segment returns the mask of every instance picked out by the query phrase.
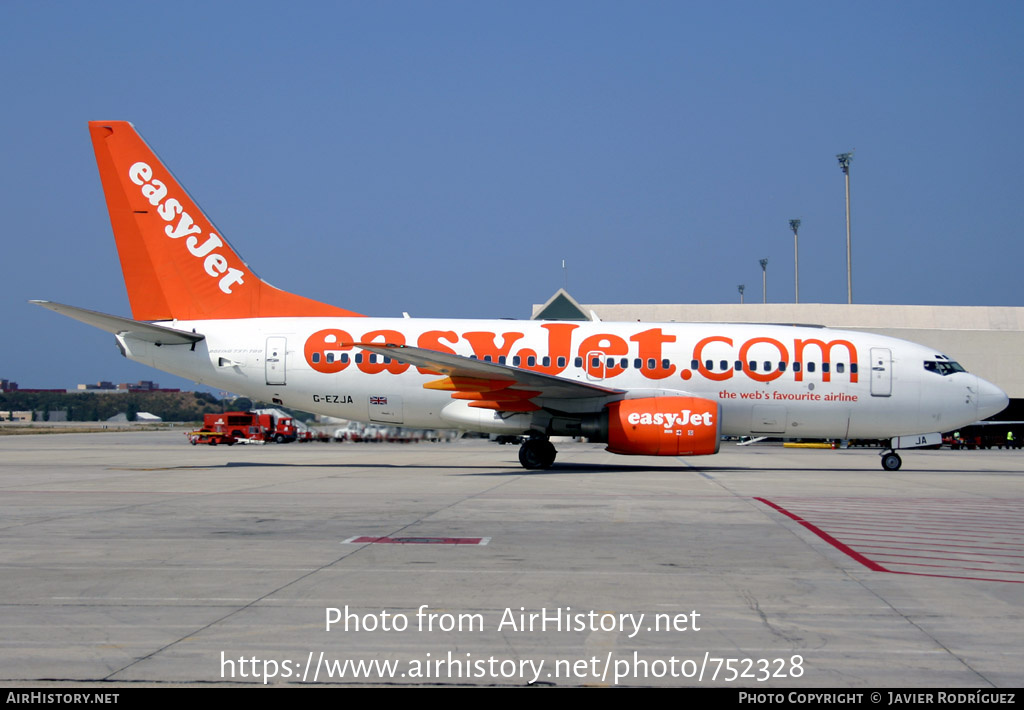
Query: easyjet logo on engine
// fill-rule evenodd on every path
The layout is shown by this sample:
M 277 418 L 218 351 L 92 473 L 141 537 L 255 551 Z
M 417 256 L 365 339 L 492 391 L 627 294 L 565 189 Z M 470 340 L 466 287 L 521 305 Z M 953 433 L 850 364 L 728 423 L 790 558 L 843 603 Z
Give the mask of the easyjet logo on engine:
M 168 237 L 176 240 L 184 237 L 187 250 L 194 257 L 202 261 L 204 271 L 212 278 L 218 279 L 218 287 L 223 293 L 231 295 L 231 286 L 243 283 L 244 271 L 230 266 L 228 258 L 217 250 L 224 246 L 222 239 L 212 231 L 201 244 L 198 235 L 204 230 L 197 225 L 178 199 L 171 197 L 167 199 L 168 189 L 163 182 L 153 177 L 153 171 L 150 165 L 141 161 L 133 164 L 128 171 L 128 175 L 132 182 L 141 187 L 141 193 L 156 210 L 158 215 L 165 221 L 171 223 L 164 230 Z
M 635 425 L 648 425 L 663 426 L 666 432 L 676 427 L 693 426 L 713 426 L 713 415 L 710 411 L 701 413 L 693 413 L 688 408 L 678 413 L 674 412 L 631 412 L 627 418 L 628 423 Z

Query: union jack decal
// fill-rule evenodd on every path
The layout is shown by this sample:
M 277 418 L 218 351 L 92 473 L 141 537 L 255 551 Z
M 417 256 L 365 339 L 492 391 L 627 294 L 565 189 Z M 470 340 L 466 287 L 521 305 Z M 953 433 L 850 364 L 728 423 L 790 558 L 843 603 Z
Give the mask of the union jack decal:
M 372 405 L 387 405 L 388 401 L 386 396 L 371 396 L 369 399 L 369 403 Z

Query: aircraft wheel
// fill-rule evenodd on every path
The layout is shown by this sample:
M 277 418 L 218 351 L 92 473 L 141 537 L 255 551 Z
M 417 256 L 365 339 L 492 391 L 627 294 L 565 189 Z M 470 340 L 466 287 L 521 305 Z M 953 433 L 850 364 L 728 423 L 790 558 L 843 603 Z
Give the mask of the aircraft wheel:
M 883 469 L 887 471 L 896 471 L 901 467 L 902 461 L 900 456 L 894 452 L 890 452 L 882 455 L 881 461 Z
M 554 461 L 557 453 L 553 445 L 545 439 L 530 439 L 523 443 L 519 452 L 519 459 L 522 466 L 529 470 L 540 470 L 550 468 Z

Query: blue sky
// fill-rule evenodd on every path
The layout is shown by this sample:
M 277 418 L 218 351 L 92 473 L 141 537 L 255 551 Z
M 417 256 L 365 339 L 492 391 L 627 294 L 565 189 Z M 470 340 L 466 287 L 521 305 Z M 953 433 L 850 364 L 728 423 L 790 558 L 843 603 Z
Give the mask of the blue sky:
M 801 218 L 801 301 L 846 302 L 844 191 L 835 154 L 855 149 L 852 176 L 855 302 L 1020 306 L 1024 177 L 1021 161 L 1024 5 L 1019 2 L 776 3 L 598 2 L 578 2 L 74 3 L 10 1 L 0 4 L 3 170 L 0 181 L 4 241 L 0 375 L 28 387 L 62 387 L 99 380 L 155 379 L 169 387 L 188 383 L 122 359 L 109 336 L 26 303 L 40 297 L 126 316 L 129 311 L 86 127 L 87 120 L 130 119 L 260 276 L 282 288 L 368 314 L 385 316 L 524 317 L 562 285 L 561 259 L 567 259 L 569 291 L 582 303 L 734 302 L 740 282 L 756 300 L 760 294 L 760 258 L 768 257 L 768 300 L 793 299 L 792 218 Z

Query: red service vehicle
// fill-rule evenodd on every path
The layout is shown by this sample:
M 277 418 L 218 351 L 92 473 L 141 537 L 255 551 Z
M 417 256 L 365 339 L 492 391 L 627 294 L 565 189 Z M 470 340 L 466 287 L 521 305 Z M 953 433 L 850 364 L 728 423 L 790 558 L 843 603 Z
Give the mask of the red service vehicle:
M 297 437 L 297 431 L 292 417 L 279 417 L 275 418 L 272 414 L 258 414 L 258 419 L 259 423 L 266 441 L 274 441 L 278 443 L 288 443 L 296 441 Z
M 278 443 L 288 443 L 296 440 L 296 428 L 292 417 L 276 417 L 271 414 L 258 414 L 254 412 L 229 412 L 205 414 L 203 429 L 188 434 L 190 442 L 194 444 L 202 443 L 211 445 L 224 444 L 231 445 L 239 441 L 247 443 L 274 441 Z
M 237 439 L 231 435 L 218 432 L 207 431 L 205 428 L 200 430 L 188 432 L 187 437 L 192 445 L 196 445 L 201 443 L 211 445 L 224 444 L 230 446 L 236 443 Z

